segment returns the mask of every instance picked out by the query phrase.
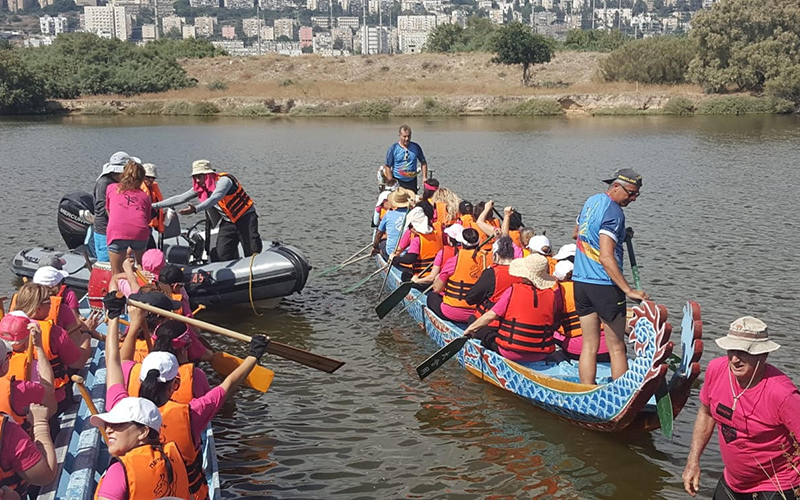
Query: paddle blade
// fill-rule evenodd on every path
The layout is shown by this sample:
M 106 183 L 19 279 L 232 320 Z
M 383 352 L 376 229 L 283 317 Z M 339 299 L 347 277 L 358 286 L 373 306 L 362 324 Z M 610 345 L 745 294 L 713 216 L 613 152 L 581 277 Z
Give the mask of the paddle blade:
M 330 274 L 339 270 L 343 267 L 342 265 L 338 265 L 325 270 L 324 270 L 319 273 L 316 274 L 316 277 L 321 277 Z
M 469 340 L 469 338 L 463 336 L 454 340 L 442 348 L 426 360 L 416 368 L 417 373 L 421 380 L 423 380 L 437 369 L 448 360 L 459 352 Z
M 349 293 L 353 291 L 373 278 L 378 273 L 375 273 L 371 274 L 367 277 L 361 280 L 355 284 L 348 288 L 343 290 L 343 293 Z
M 274 372 L 260 365 L 256 365 L 255 367 L 245 380 L 244 385 L 263 393 L 267 392 L 270 386 L 274 376 Z M 225 378 L 243 363 L 242 359 L 223 352 L 215 352 L 212 356 L 211 365 L 215 372 L 216 372 Z
M 666 386 L 666 383 L 662 380 L 661 384 L 656 392 L 656 405 L 657 413 L 661 429 L 666 438 L 672 439 L 673 431 L 673 411 L 671 398 Z
M 330 358 L 274 341 L 270 341 L 267 347 L 267 353 L 285 358 L 327 373 L 333 373 L 346 363 L 342 361 Z
M 402 284 L 396 289 L 385 299 L 374 308 L 379 318 L 382 319 L 407 296 L 411 289 L 414 283 L 408 282 Z

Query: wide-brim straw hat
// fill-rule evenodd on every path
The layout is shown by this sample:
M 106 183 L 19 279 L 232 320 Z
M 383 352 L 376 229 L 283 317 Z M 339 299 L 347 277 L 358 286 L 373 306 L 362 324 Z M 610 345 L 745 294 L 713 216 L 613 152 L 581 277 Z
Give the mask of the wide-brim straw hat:
M 405 208 L 409 206 L 411 198 L 410 193 L 408 190 L 402 188 L 398 188 L 389 196 L 389 200 L 391 204 L 394 208 Z
M 546 257 L 542 255 L 534 253 L 524 258 L 515 259 L 511 262 L 508 273 L 512 276 L 519 277 L 529 280 L 536 288 L 543 289 L 549 289 L 556 285 L 557 281 L 556 278 L 549 274 L 549 263 Z
M 754 355 L 769 353 L 775 351 L 781 347 L 780 344 L 770 340 L 767 326 L 763 321 L 751 316 L 746 316 L 738 319 L 731 323 L 728 334 L 724 337 L 715 340 L 716 344 L 721 348 L 727 351 L 732 350 L 743 351 L 749 354 Z

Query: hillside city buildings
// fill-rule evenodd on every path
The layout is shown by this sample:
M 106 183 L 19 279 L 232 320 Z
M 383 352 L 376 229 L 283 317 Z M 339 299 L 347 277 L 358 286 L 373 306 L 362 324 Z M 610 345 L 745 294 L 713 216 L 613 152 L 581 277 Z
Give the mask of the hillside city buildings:
M 639 38 L 689 31 L 694 11 L 712 6 L 715 0 L 477 0 L 473 5 L 451 0 L 308 0 L 299 3 L 293 0 L 189 0 L 190 11 L 197 15 L 177 15 L 172 0 L 108 0 L 107 5 L 97 5 L 99 0 L 71 0 L 83 6 L 79 22 L 74 17 L 44 15 L 39 18 L 40 33 L 28 33 L 23 37 L 27 45 L 49 44 L 55 36 L 72 28 L 94 33 L 102 37 L 145 43 L 162 37 L 181 38 L 205 38 L 234 55 L 255 55 L 270 52 L 291 55 L 311 52 L 326 55 L 401 53 L 417 53 L 423 50 L 431 32 L 443 23 L 465 26 L 471 16 L 483 17 L 498 25 L 516 21 L 527 24 L 537 33 L 560 39 L 571 29 L 619 29 Z M 36 4 L 43 8 L 55 0 L 0 0 L 0 10 L 23 12 Z

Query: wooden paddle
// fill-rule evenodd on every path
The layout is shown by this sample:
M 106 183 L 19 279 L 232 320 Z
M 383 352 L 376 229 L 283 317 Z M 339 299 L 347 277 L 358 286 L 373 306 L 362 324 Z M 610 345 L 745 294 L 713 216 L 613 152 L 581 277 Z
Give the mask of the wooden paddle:
M 335 266 L 328 269 L 324 270 L 315 276 L 319 277 L 335 272 L 348 265 L 357 261 L 362 260 L 362 257 L 357 260 L 352 260 L 368 249 L 372 248 L 372 241 L 368 245 L 361 249 L 357 252 L 346 259 L 341 263 Z
M 72 375 L 71 379 L 78 387 L 82 397 L 88 408 L 91 415 L 97 415 L 98 411 L 94 403 L 93 399 L 85 386 L 85 380 L 82 376 L 75 374 L 77 375 Z M 106 435 L 104 427 L 98 427 L 101 433 L 105 442 L 107 443 L 108 439 Z
M 403 300 L 413 287 L 414 283 L 412 282 L 404 282 L 385 299 L 374 308 L 379 318 L 382 319 L 395 307 Z M 423 275 L 432 267 L 433 263 L 431 262 L 418 274 Z
M 210 363 L 215 372 L 226 378 L 231 373 L 245 361 L 240 358 L 221 351 L 218 351 L 213 353 Z M 257 364 L 244 381 L 245 385 L 263 393 L 267 392 L 274 377 L 274 371 Z
M 390 264 L 387 262 L 384 266 L 370 274 L 370 275 L 351 286 L 347 288 L 342 291 L 344 293 L 349 293 L 353 291 L 370 280 L 375 276 L 388 268 Z
M 316 354 L 271 340 L 267 347 L 266 352 L 328 373 L 332 373 L 342 366 L 344 362 Z M 249 343 L 252 339 L 251 337 L 232 330 L 192 318 L 185 317 L 174 312 L 161 309 L 139 301 L 128 299 L 128 304 L 152 313 L 191 325 L 203 330 L 223 335 L 231 338 Z
M 671 439 L 673 434 L 673 422 L 674 418 L 673 414 L 671 397 L 664 378 L 655 391 L 656 404 L 656 408 L 661 430 L 667 438 Z M 638 290 L 642 290 L 639 272 L 632 242 L 634 231 L 629 226 L 626 230 L 626 236 L 625 240 L 627 249 L 635 287 Z
M 419 365 L 417 366 L 416 370 L 421 380 L 425 378 L 439 368 L 448 360 L 459 352 L 470 339 L 470 337 L 462 336 L 455 339 L 439 350 Z
M 411 301 L 402 309 L 398 312 L 398 316 L 404 312 L 409 309 L 412 305 L 418 301 L 428 293 L 433 287 L 433 282 L 431 285 L 419 294 L 416 298 Z M 424 315 L 423 313 L 423 317 L 424 319 Z
M 321 277 L 331 273 L 339 271 L 345 267 L 355 263 L 360 262 L 371 257 L 368 253 L 367 255 L 362 256 L 339 265 L 324 272 L 317 274 L 316 277 Z
M 406 223 L 408 212 L 408 208 L 404 215 L 401 227 L 400 233 L 387 263 L 389 269 L 394 258 L 394 254 L 397 250 L 399 246 L 400 241 L 406 229 Z M 378 300 L 380 302 L 388 279 L 390 272 L 388 269 L 385 276 L 379 293 Z

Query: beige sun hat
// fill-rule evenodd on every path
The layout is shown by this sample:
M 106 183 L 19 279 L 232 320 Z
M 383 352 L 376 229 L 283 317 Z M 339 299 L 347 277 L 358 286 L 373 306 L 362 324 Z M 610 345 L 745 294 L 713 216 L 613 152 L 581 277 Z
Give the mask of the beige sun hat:
M 391 204 L 394 208 L 404 208 L 409 206 L 410 202 L 410 193 L 407 189 L 399 188 L 389 195 L 389 200 Z
M 192 176 L 197 175 L 215 173 L 210 161 L 203 159 L 192 162 Z
M 157 168 L 155 164 L 151 163 L 145 163 L 141 166 L 143 166 L 145 173 L 145 177 L 148 177 L 157 178 Z
M 421 207 L 416 207 L 408 213 L 406 220 L 407 225 L 412 227 L 417 233 L 424 234 L 428 234 L 433 231 L 429 224 L 428 217 L 424 213 Z
M 778 343 L 769 340 L 768 328 L 764 322 L 752 316 L 746 316 L 738 319 L 731 323 L 728 334 L 724 337 L 715 340 L 716 344 L 721 348 L 725 350 L 735 350 L 747 352 L 752 355 L 756 355 L 768 353 L 775 351 L 781 347 Z
M 532 282 L 536 288 L 543 289 L 552 288 L 557 282 L 555 278 L 549 274 L 549 263 L 546 257 L 539 254 L 533 253 L 527 257 L 515 259 L 511 262 L 508 273 L 512 276 L 524 278 Z

